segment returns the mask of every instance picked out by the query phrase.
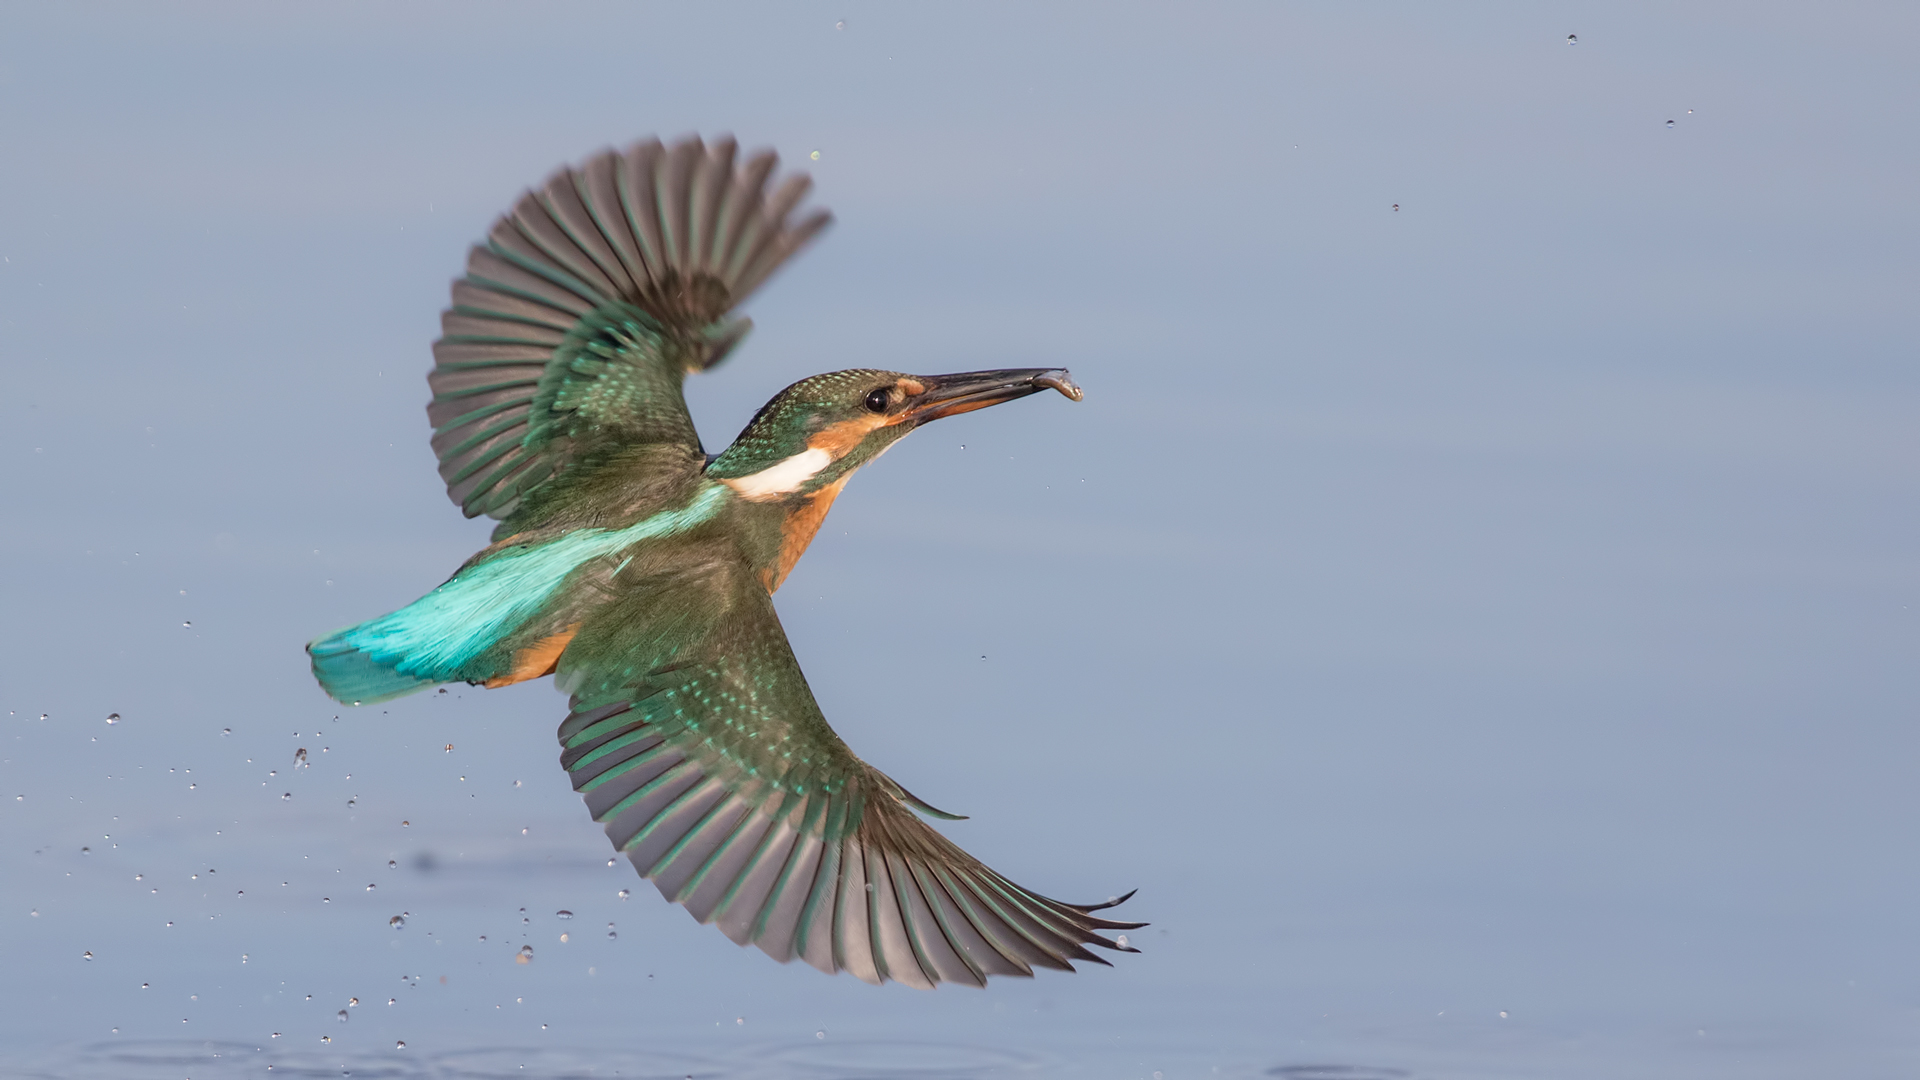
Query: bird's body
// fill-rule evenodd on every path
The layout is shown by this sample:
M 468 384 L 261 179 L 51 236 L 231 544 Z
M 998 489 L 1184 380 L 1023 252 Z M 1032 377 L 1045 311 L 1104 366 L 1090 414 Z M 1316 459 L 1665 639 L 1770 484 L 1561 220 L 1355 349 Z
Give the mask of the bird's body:
M 521 201 L 473 251 L 437 344 L 430 418 L 449 493 L 467 514 L 499 517 L 493 541 L 439 587 L 409 606 L 309 644 L 315 676 L 336 700 L 361 705 L 452 680 L 499 687 L 552 673 L 573 704 L 560 729 L 563 765 L 618 849 L 671 900 L 783 961 L 799 955 L 821 969 L 923 986 L 1097 960 L 1083 945 L 1125 949 L 1097 931 L 1132 927 L 1015 887 L 933 831 L 912 810 L 943 816 L 852 754 L 818 712 L 770 602 L 853 473 L 919 424 L 1051 388 L 1078 399 L 1064 371 L 1012 370 L 929 377 L 866 369 L 821 374 L 785 389 L 715 458 L 705 454 L 681 396 L 684 375 L 718 364 L 749 328 L 727 312 L 827 222 L 822 212 L 793 227 L 785 219 L 806 188 L 800 177 L 765 195 L 773 155 L 756 156 L 736 171 L 733 143 L 689 140 L 668 149 L 653 141 L 564 170 Z

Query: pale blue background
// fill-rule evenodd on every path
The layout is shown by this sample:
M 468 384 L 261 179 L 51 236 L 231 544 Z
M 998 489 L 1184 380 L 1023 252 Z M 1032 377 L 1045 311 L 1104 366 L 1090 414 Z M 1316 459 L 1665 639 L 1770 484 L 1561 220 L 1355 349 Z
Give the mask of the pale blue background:
M 876 6 L 11 5 L 0 18 L 0 545 L 0 946 L 0 1072 L 125 1077 L 317 1075 L 1228 1076 L 1338 1063 L 1364 1077 L 1906 1077 L 1920 1071 L 1918 673 L 1920 15 L 1912 5 Z M 787 381 L 835 367 L 1071 366 L 1088 400 L 1038 399 L 936 425 L 860 476 L 778 602 L 823 708 L 857 750 L 935 804 L 975 815 L 945 831 L 1016 880 L 1073 900 L 1141 887 L 1126 911 L 1154 923 L 1117 967 L 924 994 L 779 966 L 692 923 L 608 855 L 555 760 L 562 701 L 546 684 L 416 698 L 339 717 L 308 679 L 301 643 L 414 598 L 485 541 L 443 498 L 425 436 L 427 346 L 466 247 L 523 187 L 608 142 L 723 129 L 807 163 L 839 224 L 750 305 L 760 329 L 725 370 L 690 390 L 711 448 Z

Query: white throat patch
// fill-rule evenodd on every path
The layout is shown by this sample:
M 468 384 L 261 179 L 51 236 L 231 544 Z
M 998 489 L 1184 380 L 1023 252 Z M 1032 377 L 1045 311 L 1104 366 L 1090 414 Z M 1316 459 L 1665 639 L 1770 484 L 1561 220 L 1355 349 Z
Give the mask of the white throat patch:
M 763 501 L 794 492 L 835 460 L 828 451 L 818 448 L 809 448 L 774 465 L 753 474 L 721 481 L 742 497 L 752 501 Z

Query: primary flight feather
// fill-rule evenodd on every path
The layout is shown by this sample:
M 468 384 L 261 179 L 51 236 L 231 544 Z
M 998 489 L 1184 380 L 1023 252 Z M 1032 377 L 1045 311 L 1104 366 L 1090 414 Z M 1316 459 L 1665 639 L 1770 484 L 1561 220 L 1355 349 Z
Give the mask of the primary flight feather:
M 1100 932 L 1138 927 L 1091 914 L 1114 904 L 1068 905 L 1015 885 L 956 847 L 913 812 L 948 818 L 854 755 L 827 724 L 807 686 L 770 601 L 854 471 L 920 424 L 1050 389 L 1080 399 L 1066 371 L 1026 369 L 925 376 L 861 369 L 812 376 L 778 393 L 717 458 L 706 455 L 681 396 L 684 377 L 723 361 L 751 324 L 728 313 L 831 220 L 823 210 L 792 220 L 810 181 L 798 173 L 769 189 L 777 159 L 764 152 L 737 163 L 734 141 L 690 138 L 668 147 L 653 139 L 562 169 L 496 222 L 453 287 L 430 377 L 432 442 L 450 498 L 468 515 L 498 518 L 492 542 L 437 588 L 409 606 L 309 643 L 313 673 L 332 698 L 358 706 L 454 680 L 495 687 L 552 674 L 572 705 L 559 730 L 562 765 L 617 849 L 668 898 L 742 945 L 752 942 L 782 963 L 798 955 L 820 970 L 923 987 L 1102 961 L 1085 946 L 1134 951 Z

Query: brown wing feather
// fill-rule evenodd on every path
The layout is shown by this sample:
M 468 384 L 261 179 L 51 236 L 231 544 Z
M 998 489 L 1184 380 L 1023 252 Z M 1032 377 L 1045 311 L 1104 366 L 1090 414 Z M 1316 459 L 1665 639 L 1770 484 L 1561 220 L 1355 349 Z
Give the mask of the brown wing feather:
M 1072 971 L 1074 961 L 1106 962 L 1086 947 L 1134 951 L 1102 933 L 1144 925 L 1093 916 L 1102 905 L 1066 905 L 1011 883 L 946 839 L 915 813 L 903 788 L 853 755 L 820 715 L 764 589 L 744 566 L 709 565 L 682 573 L 614 582 L 620 596 L 589 618 L 560 659 L 558 677 L 573 695 L 573 711 L 559 729 L 563 764 L 612 842 L 667 897 L 742 945 L 752 942 L 782 963 L 797 955 L 824 971 L 850 971 L 864 980 L 928 987 L 943 981 L 982 986 L 989 976 L 1029 976 L 1037 966 Z
M 735 141 L 725 136 L 710 145 L 692 136 L 668 148 L 651 139 L 555 172 L 539 189 L 525 193 L 470 253 L 466 276 L 455 283 L 429 378 L 434 442 L 451 498 L 469 515 L 506 516 L 535 487 L 566 470 L 579 446 L 605 444 L 580 427 L 597 425 L 618 442 L 660 432 L 692 432 L 677 386 L 684 373 L 717 363 L 745 325 L 721 321 L 830 219 L 823 212 L 789 221 L 807 181 L 796 174 L 768 195 L 775 157 L 763 151 L 736 168 Z M 654 409 L 673 416 L 540 415 L 540 385 L 561 381 L 626 380 L 635 367 L 653 390 L 623 394 L 619 408 L 642 414 Z M 610 320 L 638 325 L 617 367 L 556 371 L 574 360 L 568 344 L 583 336 L 589 315 L 598 334 Z M 524 406 L 533 412 L 513 435 L 502 428 L 495 413 Z

